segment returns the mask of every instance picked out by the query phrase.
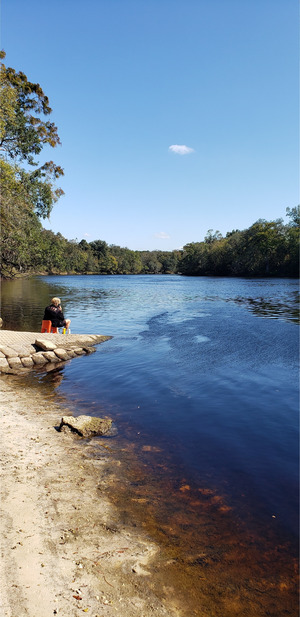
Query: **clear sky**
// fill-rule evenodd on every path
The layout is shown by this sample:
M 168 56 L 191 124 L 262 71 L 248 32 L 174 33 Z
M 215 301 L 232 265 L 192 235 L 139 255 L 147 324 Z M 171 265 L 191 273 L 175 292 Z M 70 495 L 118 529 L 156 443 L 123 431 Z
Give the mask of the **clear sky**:
M 225 233 L 234 229 L 245 229 L 260 218 L 271 220 L 285 216 L 285 209 L 299 204 L 298 168 L 298 0 L 80 0 L 1 0 L 1 46 L 6 52 L 6 64 L 24 72 L 30 80 L 39 82 L 49 98 L 53 113 L 50 119 L 57 124 L 62 146 L 44 154 L 46 160 L 51 158 L 64 168 L 65 176 L 60 184 L 66 193 L 54 207 L 50 220 L 43 225 L 69 239 L 104 240 L 108 243 L 139 250 L 170 250 L 179 248 L 189 242 L 202 241 L 209 228 Z

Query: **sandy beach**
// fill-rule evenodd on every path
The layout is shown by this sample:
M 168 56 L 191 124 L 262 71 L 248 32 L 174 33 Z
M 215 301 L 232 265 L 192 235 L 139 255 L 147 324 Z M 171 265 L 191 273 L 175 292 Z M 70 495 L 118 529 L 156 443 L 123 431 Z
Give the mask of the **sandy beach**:
M 62 416 L 72 415 L 71 403 L 44 385 L 43 389 L 28 376 L 2 375 L 0 381 L 2 426 L 0 442 L 1 469 L 1 503 L 0 617 L 78 617 L 85 613 L 93 617 L 193 617 L 229 617 L 297 615 L 297 560 L 288 547 L 276 545 L 276 536 L 256 536 L 246 524 L 237 523 L 224 497 L 204 488 L 193 490 L 182 480 L 176 493 L 167 476 L 160 479 L 160 492 L 165 503 L 158 517 L 155 507 L 156 493 L 151 491 L 151 471 L 133 455 L 142 445 L 131 442 L 125 450 L 121 437 L 84 439 L 58 429 Z M 148 455 L 165 456 L 150 445 L 141 447 Z
M 147 617 L 151 615 L 174 617 L 183 614 L 176 602 L 175 590 L 165 585 L 160 572 L 161 590 L 154 584 L 152 576 L 160 551 L 159 547 L 144 534 L 142 529 L 121 523 L 116 509 L 106 497 L 105 488 L 114 482 L 115 464 L 110 461 L 104 447 L 93 447 L 92 441 L 84 446 L 81 439 L 57 430 L 61 417 L 69 412 L 52 399 L 44 397 L 42 393 L 14 376 L 3 375 L 0 380 L 2 421 L 0 447 L 2 472 L 1 485 L 1 563 L 0 567 L 1 617 L 50 617 L 54 615 L 77 617 L 85 613 L 93 617 Z

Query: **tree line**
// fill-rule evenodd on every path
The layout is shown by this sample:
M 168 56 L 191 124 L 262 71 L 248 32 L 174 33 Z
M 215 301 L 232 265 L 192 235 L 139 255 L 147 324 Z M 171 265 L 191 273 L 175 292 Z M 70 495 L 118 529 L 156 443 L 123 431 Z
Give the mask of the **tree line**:
M 15 199 L 12 207 L 7 208 L 5 202 L 2 207 L 1 272 L 3 277 L 10 278 L 22 274 L 58 274 L 62 273 L 77 274 L 179 274 L 191 276 L 274 276 L 297 277 L 299 270 L 298 258 L 299 252 L 299 208 L 293 208 L 289 211 L 290 221 L 287 225 L 280 219 L 273 221 L 259 220 L 246 230 L 235 230 L 227 233 L 224 238 L 219 232 L 208 231 L 204 241 L 189 243 L 180 250 L 168 251 L 137 251 L 115 245 L 108 245 L 104 240 L 86 241 L 68 240 L 60 234 L 44 229 L 36 214 L 32 210 L 22 208 Z
M 48 99 L 40 85 L 30 82 L 24 73 L 18 72 L 1 62 L 0 67 L 0 180 L 1 202 L 0 216 L 1 234 L 1 276 L 7 278 L 25 274 L 43 273 L 48 274 L 179 274 L 193 276 L 298 276 L 299 232 L 299 207 L 287 208 L 288 223 L 284 224 L 282 218 L 273 221 L 259 220 L 247 229 L 229 231 L 224 238 L 218 231 L 209 230 L 203 241 L 190 243 L 179 250 L 169 251 L 135 251 L 115 245 L 109 245 L 103 240 L 87 241 L 68 240 L 59 234 L 43 228 L 41 220 L 49 216 L 54 205 L 63 192 L 55 183 L 64 174 L 63 169 L 51 160 L 40 166 L 38 157 L 44 146 L 56 147 L 60 142 L 56 125 L 48 120 L 51 110 Z M 0 51 L 0 60 L 5 59 L 5 53 Z
M 273 221 L 259 220 L 245 230 L 235 230 L 228 232 L 224 238 L 220 233 L 209 230 L 203 242 L 187 244 L 184 248 L 179 268 L 182 274 L 198 276 L 282 276 L 298 277 L 299 273 L 299 236 L 300 208 L 299 206 L 292 208 L 287 208 L 286 213 L 289 219 L 289 224 L 284 224 L 282 218 Z

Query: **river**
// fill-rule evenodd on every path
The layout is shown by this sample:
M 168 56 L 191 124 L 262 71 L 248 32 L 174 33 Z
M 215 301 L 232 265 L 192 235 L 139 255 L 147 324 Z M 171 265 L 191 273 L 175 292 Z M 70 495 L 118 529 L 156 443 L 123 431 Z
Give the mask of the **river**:
M 74 413 L 109 414 L 114 420 L 119 434 L 110 441 L 122 450 L 129 480 L 126 488 L 111 496 L 122 509 L 134 501 L 141 520 L 146 517 L 148 531 L 169 548 L 173 560 L 181 559 L 187 569 L 191 592 L 195 597 L 195 580 L 203 580 L 198 571 L 204 572 L 208 587 L 214 585 L 213 595 L 196 615 L 296 615 L 291 584 L 293 567 L 297 558 L 298 534 L 298 281 L 291 279 L 241 279 L 167 276 L 47 276 L 3 282 L 1 315 L 6 329 L 39 331 L 43 310 L 52 296 L 60 296 L 65 315 L 71 319 L 71 333 L 93 333 L 111 335 L 112 339 L 97 348 L 97 353 L 74 360 L 52 373 L 37 373 L 34 379 L 38 387 L 50 388 L 73 405 Z M 260 598 L 252 613 L 251 578 L 247 567 L 251 569 Z M 229 589 L 239 577 L 243 583 L 230 595 Z M 225 584 L 227 603 L 219 598 Z M 226 582 L 220 564 L 227 570 Z M 233 608 L 232 594 L 239 608 Z

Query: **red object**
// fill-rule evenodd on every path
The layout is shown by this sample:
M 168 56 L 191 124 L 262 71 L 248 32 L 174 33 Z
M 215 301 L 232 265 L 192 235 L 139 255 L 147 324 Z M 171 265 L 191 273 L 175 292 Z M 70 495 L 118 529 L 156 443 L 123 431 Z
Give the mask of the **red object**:
M 49 320 L 42 320 L 41 332 L 44 333 L 44 332 L 51 333 L 58 333 L 58 328 L 52 326 L 52 322 Z

